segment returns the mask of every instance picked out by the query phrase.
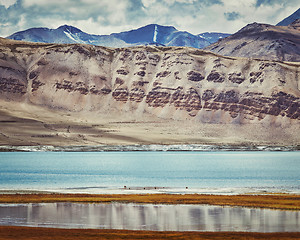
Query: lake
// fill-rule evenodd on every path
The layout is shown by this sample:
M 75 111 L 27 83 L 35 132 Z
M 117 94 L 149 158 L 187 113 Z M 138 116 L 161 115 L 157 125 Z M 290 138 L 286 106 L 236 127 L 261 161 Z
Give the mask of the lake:
M 43 190 L 65 192 L 103 193 L 159 192 L 176 193 L 218 193 L 231 194 L 247 192 L 287 192 L 300 193 L 300 152 L 1 152 L 0 157 L 0 190 Z
M 285 211 L 265 209 L 256 209 L 236 207 L 227 207 L 200 205 L 165 205 L 143 204 L 124 204 L 120 203 L 102 204 L 54 203 L 43 203 L 41 204 L 0 204 L 0 225 L 40 227 L 69 228 L 114 229 L 141 230 L 168 231 L 236 231 L 259 232 L 299 232 L 300 226 L 300 211 Z

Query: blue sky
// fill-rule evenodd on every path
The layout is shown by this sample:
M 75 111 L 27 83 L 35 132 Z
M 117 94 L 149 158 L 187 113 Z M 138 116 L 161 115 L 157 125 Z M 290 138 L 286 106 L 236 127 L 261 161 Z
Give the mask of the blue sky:
M 297 10 L 300 6 L 300 0 L 0 0 L 0 36 L 5 37 L 15 32 L 34 27 L 41 27 L 56 28 L 62 25 L 66 24 L 75 26 L 88 33 L 95 34 L 109 34 L 113 32 L 127 31 L 136 28 L 152 23 L 175 26 L 178 30 L 186 31 L 196 34 L 208 31 L 212 31 L 233 33 L 249 23 L 256 22 L 273 24 L 277 23 Z

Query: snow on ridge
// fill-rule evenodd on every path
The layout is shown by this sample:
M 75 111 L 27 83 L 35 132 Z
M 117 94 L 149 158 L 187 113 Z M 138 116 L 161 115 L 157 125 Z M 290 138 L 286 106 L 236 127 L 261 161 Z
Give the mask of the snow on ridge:
M 79 42 L 72 36 L 73 35 L 68 32 L 64 31 L 64 33 L 65 33 L 67 37 L 76 42 Z
M 154 35 L 153 37 L 153 41 L 155 44 L 157 40 L 158 28 L 157 30 L 157 25 L 155 25 Z
M 66 31 L 64 31 L 64 32 L 68 38 L 69 38 L 74 41 L 78 43 L 86 43 L 80 39 L 77 35 L 76 33 L 74 37 L 74 33 L 73 35 L 69 30 Z

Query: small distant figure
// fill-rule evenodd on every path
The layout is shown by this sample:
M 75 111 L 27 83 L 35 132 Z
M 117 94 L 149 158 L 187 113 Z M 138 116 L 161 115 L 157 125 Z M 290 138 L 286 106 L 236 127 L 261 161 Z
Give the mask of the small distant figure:
M 124 189 L 127 189 L 127 186 L 124 186 Z
M 188 187 L 185 188 L 188 189 Z

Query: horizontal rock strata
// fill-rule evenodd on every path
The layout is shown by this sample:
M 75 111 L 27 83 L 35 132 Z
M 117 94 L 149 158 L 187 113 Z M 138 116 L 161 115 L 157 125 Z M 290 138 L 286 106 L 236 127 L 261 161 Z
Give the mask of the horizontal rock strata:
M 37 44 L 0 39 L 0 97 L 5 100 L 24 102 L 56 109 L 62 109 L 70 111 L 97 111 L 105 109 L 107 115 L 112 108 L 123 114 L 132 114 L 138 116 L 144 112 L 171 119 L 189 119 L 206 122 L 239 123 L 265 120 L 271 122 L 275 119 L 279 121 L 288 121 L 292 124 L 299 124 L 300 116 L 300 64 L 252 59 L 243 59 L 224 57 L 205 51 L 179 47 L 169 48 L 150 46 L 116 49 L 84 45 Z

